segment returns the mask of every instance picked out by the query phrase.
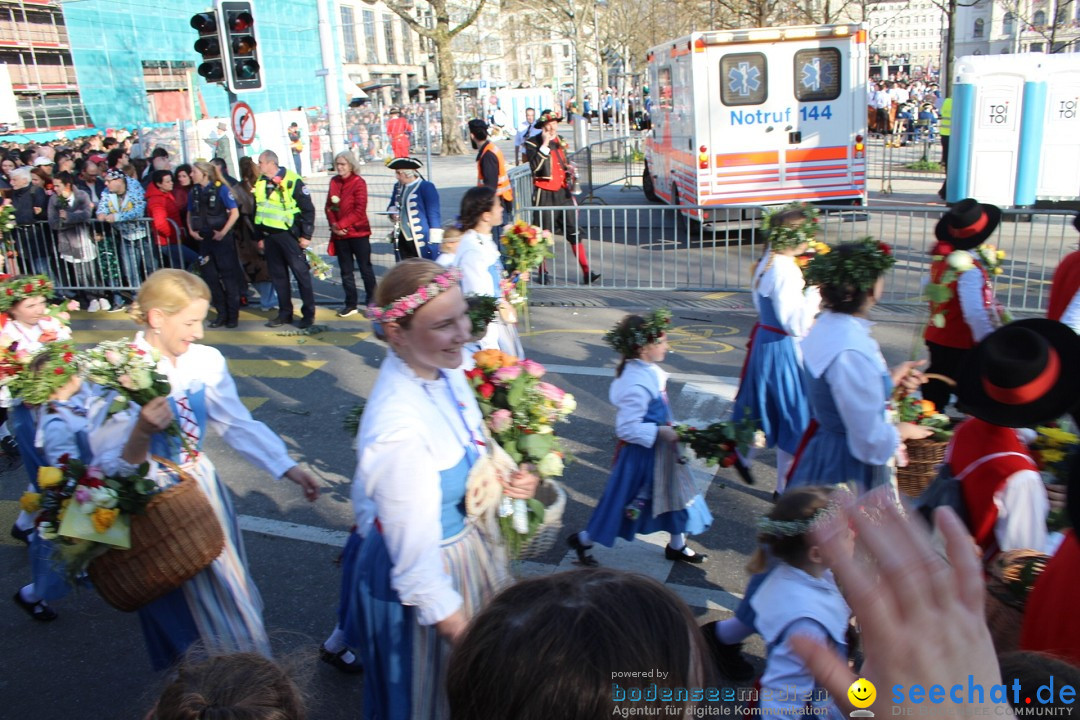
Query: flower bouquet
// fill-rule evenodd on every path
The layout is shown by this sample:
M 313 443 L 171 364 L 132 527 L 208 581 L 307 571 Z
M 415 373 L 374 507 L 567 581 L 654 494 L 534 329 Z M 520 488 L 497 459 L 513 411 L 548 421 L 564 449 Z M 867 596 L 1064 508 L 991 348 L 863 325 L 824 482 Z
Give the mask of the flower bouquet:
M 130 517 L 143 512 L 152 497 L 159 489 L 146 475 L 150 464 L 146 463 L 137 469 L 136 474 L 108 476 L 98 467 L 87 465 L 66 455 L 60 458 L 59 467 L 45 466 L 39 468 L 37 483 L 40 492 L 25 492 L 20 500 L 22 509 L 30 513 L 37 512 L 36 529 L 42 540 L 57 540 L 58 555 L 68 580 L 73 582 L 86 571 L 91 561 L 114 547 L 131 548 Z
M 934 402 L 911 395 L 906 395 L 899 400 L 896 410 L 898 420 L 930 428 L 933 432 L 930 439 L 937 442 L 947 441 L 951 437 L 953 432 L 950 419 L 945 414 L 938 412 Z
M 498 299 L 487 295 L 471 294 L 466 297 L 468 308 L 467 312 L 471 325 L 470 333 L 473 340 L 477 341 L 485 335 L 489 324 L 494 321 L 498 312 Z
M 141 406 L 158 397 L 167 397 L 171 390 L 168 378 L 157 370 L 158 359 L 156 352 L 148 352 L 127 339 L 105 341 L 83 353 L 82 360 L 88 380 L 117 393 L 106 414 L 110 416 L 125 409 L 132 403 Z M 163 432 L 179 439 L 184 449 L 190 454 L 195 453 L 175 418 L 170 426 Z
M 305 257 L 313 276 L 320 280 L 326 280 L 331 276 L 332 272 L 331 266 L 310 248 L 305 249 Z
M 823 255 L 828 254 L 831 250 L 830 246 L 822 242 L 815 240 L 810 240 L 807 244 L 807 251 L 795 258 L 796 262 L 800 269 L 804 271 L 813 257 L 817 255 Z
M 1048 529 L 1052 531 L 1062 530 L 1070 526 L 1062 501 L 1068 481 L 1068 465 L 1072 456 L 1080 450 L 1080 436 L 1066 430 L 1054 424 L 1036 427 L 1037 436 L 1030 446 L 1031 451 L 1047 489 L 1051 496 L 1051 509 L 1047 518 Z
M 898 390 L 893 399 L 893 413 L 897 421 L 913 423 L 933 430 L 930 437 L 904 441 L 901 457 L 896 470 L 897 489 L 910 497 L 918 497 L 931 483 L 944 459 L 946 447 L 953 432 L 950 419 L 938 411 L 934 403 L 911 394 L 904 394 Z M 902 458 L 906 453 L 906 462 Z
M 505 230 L 500 240 L 508 265 L 507 269 L 511 274 L 511 280 L 502 287 L 504 297 L 510 305 L 516 308 L 521 307 L 526 313 L 525 327 L 528 331 L 529 323 L 527 314 L 528 282 L 529 274 L 541 268 L 545 259 L 554 257 L 554 237 L 550 231 L 529 225 L 521 221 L 517 221 Z
M 763 435 L 759 437 L 759 433 L 752 419 L 748 418 L 741 421 L 725 421 L 713 423 L 703 429 L 683 424 L 674 427 L 681 443 L 688 447 L 692 452 L 708 466 L 718 465 L 723 468 L 731 468 L 737 461 L 736 450 L 746 454 L 749 448 L 762 444 Z
M 483 350 L 474 354 L 476 367 L 466 373 L 492 436 L 513 460 L 520 465 L 532 465 L 542 481 L 563 475 L 565 453 L 554 433 L 554 424 L 565 420 L 577 408 L 573 395 L 541 379 L 547 370 L 540 364 L 528 359 L 522 360 L 495 350 Z M 519 558 L 526 544 L 538 531 L 545 518 L 545 507 L 539 499 L 513 500 L 504 496 L 499 508 L 499 523 L 511 559 Z
M 17 225 L 15 211 L 14 207 L 10 200 L 5 200 L 2 206 L 0 206 L 0 237 L 2 241 L 5 261 L 12 266 L 10 270 L 14 271 L 14 261 L 18 254 L 16 248 L 14 234 Z M 0 263 L 0 267 L 4 267 L 4 263 Z

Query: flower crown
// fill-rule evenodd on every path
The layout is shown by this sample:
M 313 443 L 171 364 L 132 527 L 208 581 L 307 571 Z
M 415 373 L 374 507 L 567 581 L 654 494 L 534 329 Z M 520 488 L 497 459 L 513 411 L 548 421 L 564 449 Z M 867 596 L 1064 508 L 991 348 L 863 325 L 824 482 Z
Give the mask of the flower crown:
M 828 254 L 817 254 L 811 259 L 804 272 L 806 283 L 810 285 L 827 285 L 837 287 L 850 286 L 862 291 L 869 291 L 881 276 L 895 264 L 896 260 L 889 245 L 867 237 L 859 241 L 837 246 Z
M 775 520 L 765 516 L 758 517 L 757 528 L 760 535 L 779 539 L 783 537 L 795 537 L 808 534 L 821 524 L 835 516 L 838 512 L 838 506 L 834 501 L 816 511 L 809 517 L 796 520 Z
M 71 343 L 48 343 L 33 356 L 20 372 L 11 380 L 10 387 L 12 396 L 21 398 L 28 405 L 44 405 L 57 389 L 65 385 L 80 372 L 80 362 L 75 348 Z M 31 366 L 41 357 L 46 357 L 38 370 L 31 370 Z
M 820 213 L 817 207 L 803 203 L 796 202 L 764 212 L 764 230 L 772 249 L 779 250 L 797 247 L 798 245 L 812 241 L 819 229 L 817 219 Z M 783 223 L 789 222 L 795 218 L 796 212 L 801 219 L 797 225 L 788 225 Z
M 39 275 L 31 276 L 20 276 L 0 275 L 0 311 L 8 311 L 16 304 L 28 298 L 38 296 L 47 298 L 53 296 L 53 284 L 46 276 Z
M 604 341 L 621 355 L 625 357 L 633 357 L 643 348 L 658 341 L 666 333 L 671 321 L 671 312 L 665 308 L 659 308 L 654 310 L 645 318 L 643 323 L 635 327 L 630 327 L 625 320 L 621 322 L 605 334 Z
M 549 110 L 543 112 L 538 119 L 536 124 L 545 124 L 552 121 L 561 122 L 562 118 L 558 112 L 553 110 Z
M 383 308 L 372 308 L 369 314 L 370 319 L 380 323 L 396 321 L 413 314 L 422 306 L 442 293 L 458 285 L 461 279 L 461 271 L 456 268 L 450 268 L 436 276 L 431 282 L 409 295 L 399 298 Z

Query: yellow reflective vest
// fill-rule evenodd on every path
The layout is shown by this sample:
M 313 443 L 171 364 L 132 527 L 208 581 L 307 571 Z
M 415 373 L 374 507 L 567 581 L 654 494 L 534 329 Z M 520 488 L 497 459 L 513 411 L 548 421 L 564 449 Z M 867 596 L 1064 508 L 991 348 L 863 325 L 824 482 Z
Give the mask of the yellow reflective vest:
M 943 136 L 949 136 L 951 133 L 951 120 L 952 98 L 948 96 L 942 103 L 940 111 L 939 126 L 939 133 Z
M 300 209 L 293 196 L 294 189 L 301 177 L 293 171 L 287 169 L 279 187 L 267 195 L 267 181 L 266 177 L 260 177 L 254 187 L 254 194 L 256 202 L 255 224 L 278 230 L 290 230 Z

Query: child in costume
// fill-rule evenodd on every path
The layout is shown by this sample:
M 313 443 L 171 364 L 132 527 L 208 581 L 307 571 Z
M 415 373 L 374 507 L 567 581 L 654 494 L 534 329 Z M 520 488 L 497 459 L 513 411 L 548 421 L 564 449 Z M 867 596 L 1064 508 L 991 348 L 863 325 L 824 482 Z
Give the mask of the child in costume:
M 616 409 L 616 432 L 619 438 L 614 464 L 604 492 L 585 530 L 570 536 L 567 543 L 576 551 L 579 563 L 589 566 L 599 564 L 588 552 L 594 541 L 611 548 L 617 536 L 632 541 L 636 535 L 666 530 L 672 535 L 664 554 L 668 560 L 698 564 L 704 562 L 705 556 L 686 546 L 685 535 L 702 533 L 712 523 L 712 517 L 701 495 L 673 492 L 670 475 L 660 478 L 655 477 L 656 454 L 661 443 L 678 443 L 666 391 L 667 373 L 659 367 L 668 350 L 666 330 L 670 322 L 670 312 L 660 308 L 646 317 L 629 315 L 605 336 L 605 341 L 622 356 L 608 398 Z M 661 503 L 671 509 L 658 511 Z
M 820 287 L 824 309 L 801 345 L 812 418 L 801 442 L 788 478 L 788 486 L 852 483 L 859 493 L 891 481 L 892 470 L 889 464 L 904 440 L 929 436 L 931 429 L 904 422 L 894 424 L 888 417 L 887 406 L 896 382 L 915 389 L 923 379 L 914 362 L 905 362 L 890 371 L 870 330 L 869 312 L 883 293 L 885 272 L 896 262 L 889 246 L 866 237 L 863 241 L 836 246 L 831 252 L 813 257 L 807 268 L 807 281 Z
M 995 231 L 1001 219 L 1001 211 L 997 207 L 968 198 L 959 202 L 944 215 L 934 229 L 938 242 L 930 253 L 935 257 L 930 270 L 930 283 L 939 284 L 948 278 L 948 300 L 932 299 L 930 305 L 932 320 L 927 325 L 923 335 L 931 358 L 927 373 L 954 379 L 964 366 L 972 347 L 1003 323 L 1003 313 L 994 296 L 993 275 L 979 249 Z M 949 383 L 932 377 L 922 390 L 922 396 L 943 411 L 950 399 L 951 389 Z
M 817 231 L 817 209 L 798 202 L 769 214 L 764 221 L 770 249 L 754 271 L 752 299 L 760 317 L 753 327 L 734 405 L 734 419 L 752 418 L 765 434 L 768 447 L 775 447 L 777 455 L 777 492 L 781 494 L 796 450 L 810 420 L 806 386 L 798 344 L 809 330 L 820 308 L 820 295 L 816 287 L 806 285 L 797 257 L 806 253 Z M 744 466 L 750 458 L 743 458 Z
M 756 617 L 756 627 L 767 644 L 766 667 L 761 679 L 761 716 L 788 719 L 803 716 L 839 718 L 843 716 L 824 692 L 819 691 L 810 668 L 791 646 L 791 637 L 805 636 L 835 650 L 840 659 L 847 659 L 847 636 L 851 611 L 840 592 L 831 571 L 827 569 L 820 547 L 812 540 L 811 533 L 828 521 L 831 503 L 832 488 L 807 486 L 791 489 L 781 497 L 768 516 L 759 522 L 759 538 L 776 564 L 762 581 L 751 601 Z M 764 568 L 765 551 L 759 548 L 750 568 L 759 571 Z M 850 553 L 854 548 L 853 537 L 848 526 L 836 530 L 847 534 Z
M 990 334 L 972 350 L 958 378 L 957 396 L 972 418 L 960 424 L 950 441 L 943 470 L 960 481 L 968 527 L 987 561 L 1001 551 L 1024 549 L 1046 552 L 1049 502 L 1037 465 L 1015 429 L 1040 425 L 1056 419 L 1075 407 L 1080 391 L 1080 378 L 1075 371 L 1080 365 L 1080 337 L 1064 324 L 1046 319 L 1030 319 L 1013 322 Z

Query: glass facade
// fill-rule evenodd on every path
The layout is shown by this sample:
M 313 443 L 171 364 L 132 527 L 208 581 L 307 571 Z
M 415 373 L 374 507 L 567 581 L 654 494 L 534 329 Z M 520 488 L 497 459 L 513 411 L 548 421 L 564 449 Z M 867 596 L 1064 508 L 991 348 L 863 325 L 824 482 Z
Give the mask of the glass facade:
M 198 34 L 189 25 L 190 17 L 204 6 L 183 0 L 83 0 L 62 5 L 82 101 L 93 124 L 99 127 L 125 127 L 155 121 L 154 88 L 148 86 L 146 67 L 187 67 L 187 63 L 197 64 L 201 57 L 192 49 Z M 326 105 L 324 86 L 313 73 L 323 66 L 319 45 L 317 9 L 315 3 L 298 3 L 285 0 L 259 0 L 255 9 L 256 32 L 260 50 L 264 91 L 241 94 L 240 98 L 258 112 Z M 196 109 L 221 118 L 228 115 L 228 100 L 223 86 L 209 85 L 196 75 L 192 84 L 196 92 Z
M 344 62 L 349 63 L 359 63 L 359 57 L 356 40 L 356 34 L 354 14 L 353 8 L 345 6 L 340 7 L 344 57 Z

